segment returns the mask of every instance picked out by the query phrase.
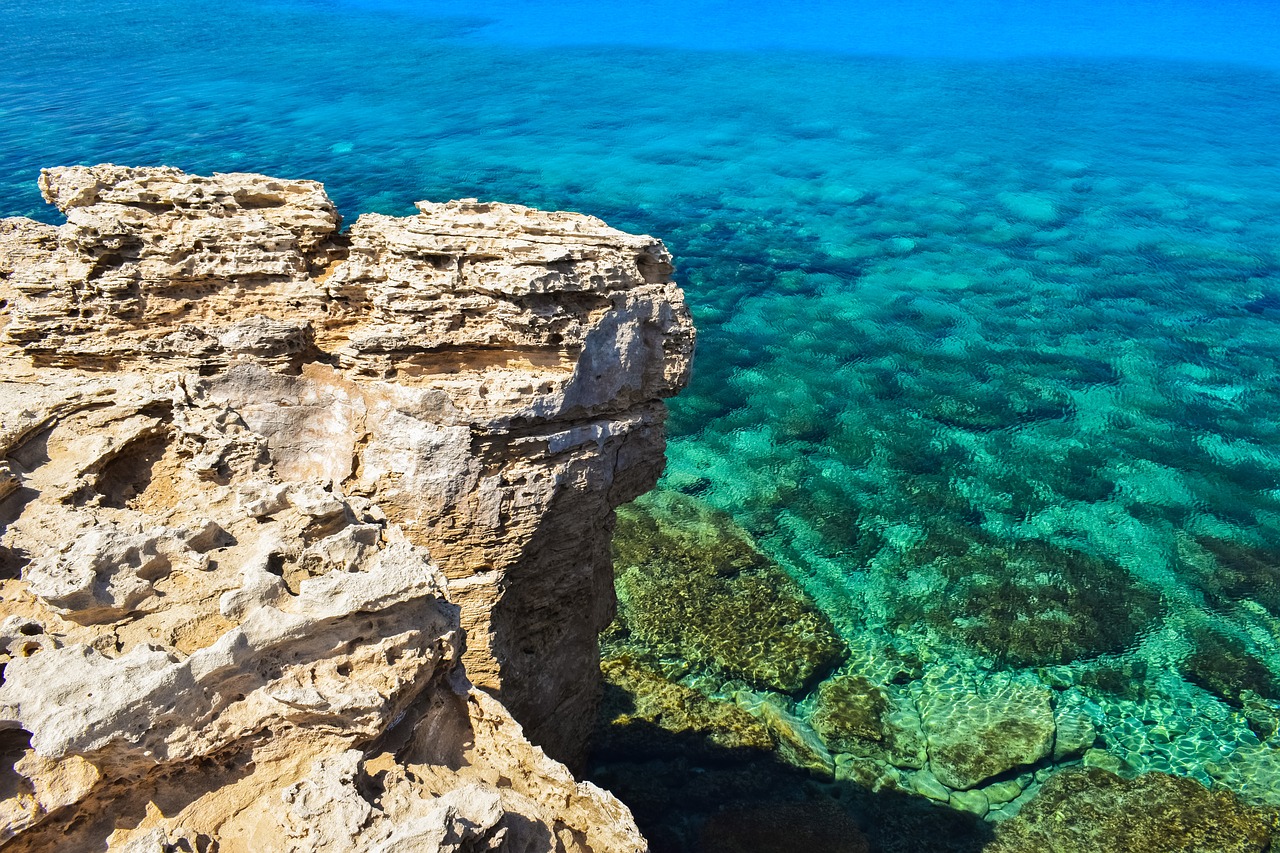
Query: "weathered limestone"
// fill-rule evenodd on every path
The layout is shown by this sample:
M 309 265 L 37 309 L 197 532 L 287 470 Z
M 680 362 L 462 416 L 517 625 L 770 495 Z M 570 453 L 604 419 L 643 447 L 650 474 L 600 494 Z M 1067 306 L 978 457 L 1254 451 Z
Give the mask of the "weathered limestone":
M 609 543 L 614 507 L 651 487 L 662 467 L 664 398 L 686 381 L 693 331 L 661 243 L 615 231 L 593 218 L 475 202 L 423 205 L 417 217 L 362 216 L 346 235 L 320 184 L 247 175 L 190 176 L 175 170 L 105 166 L 45 170 L 40 186 L 68 218 L 63 227 L 0 219 L 0 591 L 4 604 L 0 632 L 0 836 L 15 850 L 55 849 L 58 843 L 145 851 L 184 840 L 194 850 L 216 838 L 220 850 L 441 850 L 644 849 L 624 806 L 545 756 L 578 760 L 600 695 L 596 637 L 614 613 Z

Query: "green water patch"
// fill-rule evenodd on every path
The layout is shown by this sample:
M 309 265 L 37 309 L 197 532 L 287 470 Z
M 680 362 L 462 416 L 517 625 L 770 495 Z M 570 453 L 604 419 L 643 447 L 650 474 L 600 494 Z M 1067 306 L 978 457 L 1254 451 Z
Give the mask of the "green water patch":
M 1222 559 L 1213 539 L 1182 535 L 1168 558 L 1169 571 L 1142 576 L 1106 555 L 1106 543 L 1001 537 L 977 524 L 957 522 L 952 505 L 927 500 L 948 491 L 936 467 L 922 460 L 912 474 L 918 502 L 898 530 L 848 534 L 845 553 L 861 553 L 858 584 L 845 573 L 838 621 L 816 619 L 815 601 L 832 611 L 828 571 L 848 572 L 812 551 L 812 531 L 785 513 L 755 536 L 700 497 L 663 488 L 620 511 L 615 553 L 620 604 L 618 619 L 603 640 L 612 677 L 625 668 L 650 674 L 627 681 L 633 698 L 649 691 L 659 700 L 630 699 L 638 709 L 666 703 L 676 694 L 715 704 L 728 724 L 722 742 L 738 744 L 743 722 L 754 720 L 756 761 L 777 762 L 826 785 L 851 786 L 869 798 L 888 792 L 997 824 L 1018 816 L 1058 774 L 1082 765 L 1134 778 L 1153 771 L 1188 776 L 1200 786 L 1233 790 L 1245 803 L 1275 804 L 1280 794 L 1280 709 L 1265 649 L 1277 626 L 1262 604 L 1232 605 L 1229 619 L 1191 582 L 1188 564 Z M 642 743 L 631 741 L 634 751 L 609 751 L 609 761 L 626 763 L 646 754 Z M 870 525 L 874 516 L 855 506 L 842 516 Z M 705 717 L 698 736 L 715 744 L 713 717 Z M 779 670 L 779 661 L 808 661 L 801 669 Z M 1247 568 L 1266 562 L 1251 550 Z
M 763 853 L 794 850 L 798 840 L 824 850 L 960 853 L 1012 853 L 1037 848 L 1070 853 L 1085 849 L 1137 851 L 1265 851 L 1280 835 L 1280 809 L 1248 805 L 1225 786 L 1214 791 L 1195 780 L 1158 772 L 1116 774 L 1098 763 L 1110 754 L 1091 748 L 1096 731 L 1083 714 L 1080 694 L 1054 692 L 1030 678 L 1007 676 L 979 681 L 961 672 L 927 677 L 913 696 L 923 711 L 930 763 L 950 782 L 972 787 L 951 790 L 927 768 L 892 777 L 876 771 L 875 753 L 884 754 L 893 737 L 896 698 L 864 677 L 840 675 L 824 682 L 817 692 L 813 723 L 834 748 L 853 750 L 861 755 L 840 755 L 834 778 L 778 759 L 778 732 L 734 702 L 714 699 L 675 682 L 645 664 L 626 656 L 607 658 L 603 667 L 606 687 L 590 775 L 626 799 L 656 850 L 707 853 L 730 850 Z M 1085 752 L 1085 765 L 1017 774 L 1000 769 L 1033 765 L 1049 757 L 1070 758 Z M 1235 788 L 1249 787 L 1245 777 L 1232 778 L 1232 761 L 1215 770 Z M 993 824 L 979 818 L 994 812 L 1005 818 Z

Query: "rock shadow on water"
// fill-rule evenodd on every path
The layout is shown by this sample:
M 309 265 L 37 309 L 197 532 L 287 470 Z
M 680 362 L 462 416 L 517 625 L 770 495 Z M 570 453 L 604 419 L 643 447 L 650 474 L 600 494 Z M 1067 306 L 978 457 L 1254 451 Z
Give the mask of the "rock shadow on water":
M 1050 775 L 1035 795 L 1013 816 L 995 823 L 888 785 L 866 786 L 850 779 L 810 773 L 780 759 L 769 743 L 770 731 L 742 709 L 673 683 L 626 658 L 605 662 L 606 688 L 587 777 L 617 794 L 631 808 L 654 853 L 982 853 L 1263 853 L 1280 840 L 1280 809 L 1245 804 L 1229 790 L 1208 788 L 1194 780 L 1155 771 L 1124 778 L 1098 767 L 1068 767 Z M 852 736 L 866 737 L 866 727 L 852 726 Z M 863 710 L 884 712 L 872 698 Z
M 886 788 L 874 792 L 849 781 L 833 781 L 787 764 L 759 740 L 762 730 L 749 731 L 760 724 L 743 711 L 672 684 L 660 707 L 636 685 L 613 678 L 608 683 L 587 777 L 616 794 L 631 808 L 654 853 L 793 853 L 798 850 L 831 853 L 978 853 L 995 837 L 992 827 L 975 816 L 943 807 L 920 796 Z M 744 728 L 727 736 L 711 727 L 732 716 Z

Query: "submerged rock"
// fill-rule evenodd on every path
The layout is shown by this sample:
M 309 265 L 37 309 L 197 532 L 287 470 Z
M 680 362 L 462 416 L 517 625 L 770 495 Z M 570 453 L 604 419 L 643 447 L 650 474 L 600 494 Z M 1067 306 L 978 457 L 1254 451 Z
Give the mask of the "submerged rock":
M 1059 694 L 1054 710 L 1056 729 L 1053 750 L 1053 761 L 1059 762 L 1079 757 L 1092 747 L 1097 739 L 1097 728 L 1095 722 L 1082 708 L 1082 702 L 1068 703 L 1065 699 L 1072 694 Z
M 596 757 L 606 760 L 611 756 L 656 758 L 666 754 L 686 754 L 726 749 L 772 750 L 774 741 L 764 723 L 735 704 L 712 700 L 693 690 L 675 683 L 625 657 L 605 659 L 601 665 L 605 680 L 605 698 L 602 704 L 594 747 Z
M 1182 565 L 1190 574 L 1192 582 L 1203 591 L 1215 607 L 1229 608 L 1242 599 L 1248 598 L 1257 602 L 1275 616 L 1280 616 L 1280 552 L 1273 548 L 1254 547 L 1211 536 L 1199 536 L 1195 541 L 1212 560 L 1186 559 Z
M 834 751 L 853 753 L 857 747 L 867 743 L 881 745 L 888 739 L 883 722 L 889 708 L 886 694 L 862 676 L 841 676 L 823 683 L 818 692 L 818 706 L 813 716 L 813 726 Z
M 894 697 L 862 676 L 840 676 L 823 683 L 819 688 L 812 724 L 832 752 L 879 759 L 900 768 L 921 768 L 926 760 L 925 744 L 913 703 Z
M 1048 688 L 996 674 L 983 679 L 955 674 L 949 679 L 933 676 L 924 681 L 918 702 L 928 747 L 929 767 L 937 778 L 949 788 L 960 790 L 970 789 L 995 776 L 1034 764 L 1050 756 L 1054 743 L 1056 725 Z
M 834 757 L 815 731 L 804 721 L 794 714 L 784 701 L 775 696 L 766 696 L 763 701 L 754 703 L 753 712 L 757 714 L 777 740 L 779 756 L 789 764 L 827 779 L 833 778 L 835 773 L 835 761 Z
M 1147 662 L 1139 658 L 1104 658 L 1090 664 L 1073 668 L 1074 684 L 1105 694 L 1134 701 L 1140 701 L 1148 695 L 1149 687 L 1147 679 L 1149 670 Z
M 664 491 L 620 509 L 613 542 L 621 624 L 629 636 L 626 641 L 660 658 L 685 659 L 693 666 L 717 672 L 723 677 L 741 679 L 757 687 L 792 694 L 802 693 L 841 663 L 848 652 L 829 619 L 785 572 L 756 549 L 748 534 L 727 517 L 687 497 Z
M 996 842 L 987 849 L 987 853 L 1079 853 L 1084 850 L 1122 853 L 1265 853 L 1280 836 L 1280 811 L 1243 806 L 1228 790 L 1209 790 L 1194 780 L 1150 772 L 1128 780 L 1097 767 L 1062 771 L 1050 777 L 1031 801 L 1015 817 L 998 825 Z
M 1220 761 L 1206 763 L 1205 770 L 1213 780 L 1234 793 L 1243 801 L 1251 804 L 1277 808 L 1277 795 L 1280 791 L 1280 751 L 1275 740 L 1240 745 Z
M 1040 225 L 1049 225 L 1061 218 L 1053 199 L 1027 192 L 1003 192 L 998 195 L 997 199 L 1002 206 L 1016 217 Z
M 909 404 L 926 417 L 944 426 L 984 434 L 1013 429 L 1029 424 L 1066 418 L 1073 412 L 1073 400 L 1062 382 L 1091 381 L 1097 369 L 1073 359 L 1058 359 L 1026 353 L 1002 352 L 994 349 L 984 352 L 969 349 L 963 357 L 941 353 L 931 354 L 931 370 L 911 378 Z M 1042 375 L 1052 375 L 1053 381 L 1043 380 Z
M 1127 649 L 1161 612 L 1159 595 L 1133 579 L 1122 567 L 1072 548 L 1060 547 L 1036 540 L 1021 540 L 1007 545 L 960 528 L 935 531 L 904 557 L 902 575 L 927 579 L 932 588 L 925 594 L 914 587 L 898 596 L 893 606 L 899 623 L 907 630 L 921 623 L 940 634 L 959 640 L 1000 663 L 1015 667 L 1061 664 Z
M 1242 708 L 1251 697 L 1273 700 L 1280 699 L 1280 679 L 1239 639 L 1207 626 L 1198 626 L 1187 634 L 1193 646 L 1193 651 L 1182 663 L 1181 670 L 1187 680 L 1218 696 L 1233 707 Z

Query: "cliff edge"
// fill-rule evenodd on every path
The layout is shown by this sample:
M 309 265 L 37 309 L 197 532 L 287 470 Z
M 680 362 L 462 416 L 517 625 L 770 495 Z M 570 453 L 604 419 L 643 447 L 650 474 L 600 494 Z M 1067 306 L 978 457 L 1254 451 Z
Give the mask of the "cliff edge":
M 60 228 L 18 218 L 0 221 L 0 842 L 9 850 L 567 850 L 645 850 L 627 808 L 556 761 L 580 761 L 599 697 L 598 634 L 614 612 L 609 546 L 614 507 L 651 488 L 663 465 L 665 404 L 687 379 L 694 331 L 661 242 L 620 232 L 591 217 L 470 201 L 420 205 L 415 217 L 361 216 L 346 233 L 321 184 L 246 174 L 191 176 L 174 169 L 105 166 L 46 169 L 40 188 L 68 219 Z

